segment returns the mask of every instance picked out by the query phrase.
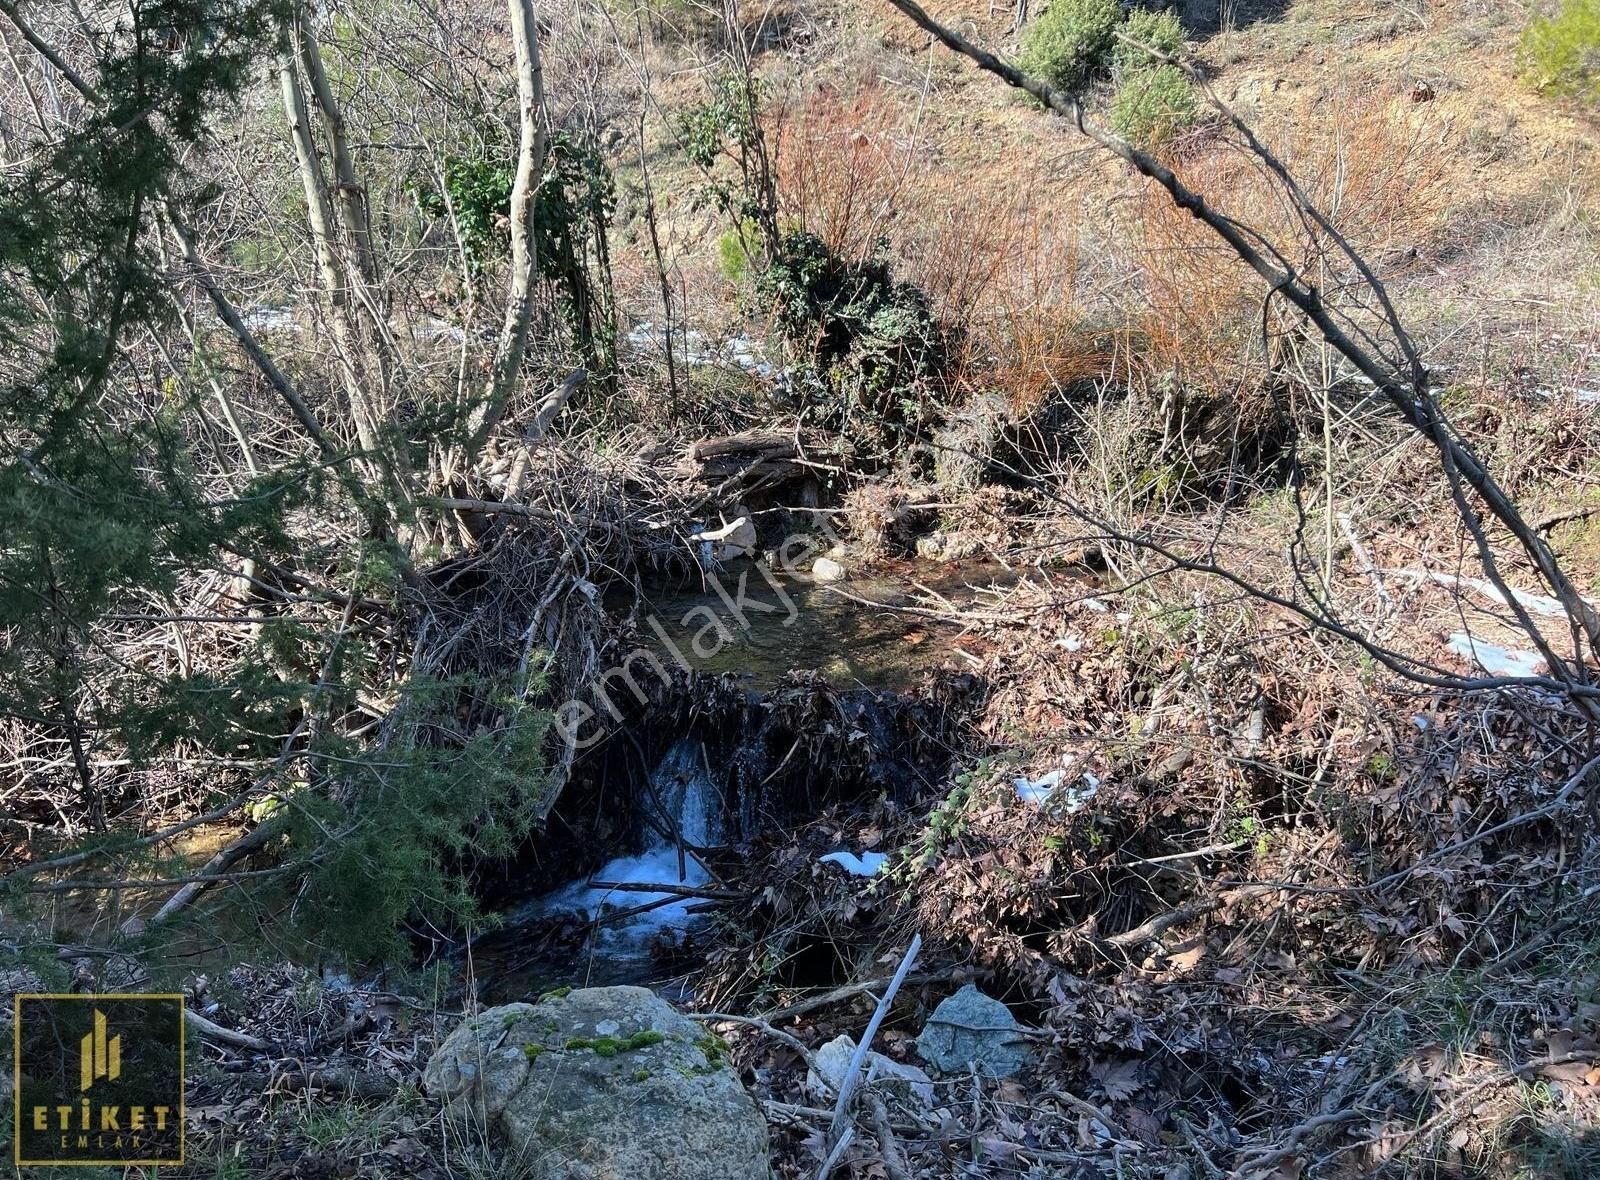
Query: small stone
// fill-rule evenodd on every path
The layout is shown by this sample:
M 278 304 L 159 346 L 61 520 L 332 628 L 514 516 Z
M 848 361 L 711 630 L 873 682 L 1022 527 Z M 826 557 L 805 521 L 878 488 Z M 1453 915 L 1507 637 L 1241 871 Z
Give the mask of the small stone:
M 758 541 L 757 531 L 747 516 L 740 516 L 734 524 L 733 529 L 719 544 L 717 554 L 719 560 L 730 560 L 751 555 L 756 549 Z
M 1020 1026 L 1005 1005 L 969 984 L 940 1003 L 917 1038 L 918 1050 L 923 1059 L 943 1074 L 959 1074 L 972 1070 L 987 1077 L 1007 1077 L 1016 1074 L 1028 1063 L 1029 1051 Z
M 811 575 L 814 580 L 821 583 L 829 583 L 841 581 L 846 577 L 846 571 L 844 566 L 834 559 L 826 557 L 821 557 L 816 560 L 812 566 Z
M 935 1101 L 932 1081 L 923 1070 L 896 1061 L 876 1051 L 870 1051 L 862 1066 L 866 1080 L 893 1093 L 903 1101 L 915 1101 L 930 1109 Z M 807 1084 L 812 1093 L 823 1099 L 831 1099 L 836 1096 L 843 1083 L 857 1048 L 856 1042 L 848 1034 L 842 1034 L 821 1047 L 816 1054 L 816 1070 L 808 1072 Z

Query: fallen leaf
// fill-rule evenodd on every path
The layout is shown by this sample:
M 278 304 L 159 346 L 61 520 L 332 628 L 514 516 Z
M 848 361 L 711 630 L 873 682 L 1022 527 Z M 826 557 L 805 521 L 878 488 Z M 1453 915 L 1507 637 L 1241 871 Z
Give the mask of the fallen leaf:
M 1131 1097 L 1141 1089 L 1143 1084 L 1137 1076 L 1141 1062 L 1136 1057 L 1119 1061 L 1099 1063 L 1091 1067 L 1090 1073 L 1112 1100 L 1123 1100 Z

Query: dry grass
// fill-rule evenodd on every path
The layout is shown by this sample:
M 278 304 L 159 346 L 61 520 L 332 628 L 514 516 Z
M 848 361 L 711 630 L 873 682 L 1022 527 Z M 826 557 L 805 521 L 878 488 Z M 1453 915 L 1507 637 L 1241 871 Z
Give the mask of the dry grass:
M 994 386 L 1006 391 L 1018 413 L 1025 413 L 1062 388 L 1109 373 L 1113 361 L 1105 341 L 1089 330 L 1093 315 L 1080 298 L 1079 237 L 1073 195 L 1056 192 L 1040 167 L 1002 185 L 979 183 L 945 164 L 951 144 L 924 117 L 928 94 L 903 98 L 868 89 L 847 100 L 831 90 L 820 91 L 784 125 L 779 171 L 784 214 L 846 258 L 863 258 L 882 252 L 893 261 L 897 276 L 921 288 L 941 321 L 965 328 L 964 351 L 958 362 L 958 384 Z
M 1341 235 L 1377 264 L 1381 278 L 1398 277 L 1432 243 L 1445 205 L 1445 154 L 1431 121 L 1380 97 L 1348 92 L 1330 97 L 1342 118 L 1319 125 L 1302 124 L 1273 139 L 1273 149 Z M 1156 367 L 1205 384 L 1231 385 L 1244 370 L 1261 373 L 1261 285 L 1259 279 L 1194 219 L 1172 205 L 1166 195 L 1146 185 L 1128 225 L 1149 308 L 1150 359 Z M 1257 162 L 1225 141 L 1201 139 L 1174 165 L 1187 184 L 1264 238 L 1271 248 L 1298 271 L 1318 277 L 1325 292 L 1338 302 L 1341 286 L 1354 277 L 1330 255 L 1329 238 L 1294 214 Z

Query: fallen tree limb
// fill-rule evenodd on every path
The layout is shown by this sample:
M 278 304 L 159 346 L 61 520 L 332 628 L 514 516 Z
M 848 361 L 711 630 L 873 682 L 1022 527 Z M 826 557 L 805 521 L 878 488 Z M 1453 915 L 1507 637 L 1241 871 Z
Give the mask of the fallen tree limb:
M 185 1008 L 183 1013 L 185 1024 L 207 1039 L 236 1047 L 259 1052 L 266 1052 L 270 1050 L 268 1042 L 249 1034 L 226 1028 L 213 1022 L 189 1008 Z
M 517 516 L 563 524 L 579 524 L 585 527 L 622 531 L 622 526 L 596 518 L 574 513 L 560 513 L 520 503 L 461 497 L 418 496 L 415 501 L 421 505 L 456 511 Z
M 1130 930 L 1109 936 L 1105 941 L 1110 945 L 1123 949 L 1133 949 L 1155 939 L 1172 927 L 1214 911 L 1232 899 L 1258 896 L 1276 891 L 1285 887 L 1275 883 L 1244 885 L 1225 894 L 1195 900 L 1153 917 Z
M 1591 517 L 1600 513 L 1600 505 L 1589 505 L 1551 513 L 1541 517 L 1534 522 L 1534 527 L 1541 532 L 1547 531 L 1559 524 Z
M 764 1019 L 773 1022 L 790 1020 L 813 1011 L 874 991 L 885 986 L 890 980 L 883 978 L 875 979 L 844 985 L 762 1014 Z M 949 976 L 947 972 L 910 975 L 903 983 L 913 986 L 948 981 Z
M 675 897 L 700 898 L 714 900 L 742 900 L 748 897 L 747 893 L 704 887 L 675 884 L 636 882 L 613 882 L 591 881 L 590 888 L 609 891 L 657 893 L 669 894 Z
M 724 1022 L 755 1028 L 767 1036 L 784 1044 L 796 1052 L 824 1085 L 831 1089 L 831 1085 L 818 1069 L 814 1052 L 795 1036 L 774 1027 L 768 1022 L 759 1018 L 719 1013 L 692 1013 L 685 1013 L 689 1018 L 703 1023 Z M 827 1116 L 832 1112 L 814 1111 L 816 1115 Z
M 392 1097 L 398 1089 L 398 1082 L 384 1075 L 343 1066 L 304 1067 L 296 1064 L 286 1068 L 276 1068 L 269 1072 L 257 1071 L 237 1075 L 248 1087 L 260 1093 L 284 1092 L 295 1093 L 312 1089 L 341 1093 L 348 1097 L 372 1100 L 382 1100 Z
M 894 1134 L 883 1098 L 879 1094 L 869 1091 L 864 1094 L 863 1099 L 872 1126 L 874 1137 L 878 1140 L 882 1165 L 890 1180 L 911 1180 L 911 1174 L 898 1140 Z
M 850 1100 L 859 1081 L 874 1038 L 921 949 L 922 939 L 919 933 L 914 935 L 906 953 L 878 1003 L 856 1047 L 841 1083 L 834 1107 L 829 1137 L 837 1143 L 844 1139 L 848 1126 Z M 903 1164 L 900 1170 L 904 1176 Z M 889 1150 L 885 1147 L 885 1157 Z
M 210 885 L 229 879 L 227 871 L 232 865 L 264 847 L 287 827 L 283 820 L 268 820 L 223 848 L 207 861 L 200 873 L 191 878 L 179 889 L 150 918 L 133 917 L 123 923 L 122 932 L 127 935 L 137 934 L 167 919 L 189 905 Z

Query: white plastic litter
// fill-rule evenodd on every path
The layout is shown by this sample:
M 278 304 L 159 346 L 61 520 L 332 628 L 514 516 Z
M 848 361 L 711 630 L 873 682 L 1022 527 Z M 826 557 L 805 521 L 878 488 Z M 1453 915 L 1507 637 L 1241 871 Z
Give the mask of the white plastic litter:
M 1543 658 L 1536 653 L 1509 649 L 1477 639 L 1464 631 L 1449 635 L 1448 647 L 1453 652 L 1475 662 L 1489 675 L 1520 678 L 1528 678 L 1540 675 L 1544 666 Z
M 886 853 L 868 852 L 859 855 L 842 850 L 823 855 L 818 858 L 818 863 L 834 863 L 852 875 L 868 878 L 875 876 L 883 869 L 888 859 Z
M 1032 781 L 1020 776 L 1014 780 L 1019 800 L 1035 806 L 1040 806 L 1052 795 L 1062 780 L 1064 772 L 1060 770 L 1053 770 Z
M 1019 801 L 1039 808 L 1049 803 L 1068 813 L 1073 813 L 1079 810 L 1096 795 L 1101 782 L 1097 776 L 1086 772 L 1079 776 L 1080 786 L 1076 784 L 1063 787 L 1064 771 L 1053 770 L 1032 781 L 1018 776 L 1014 781 Z

